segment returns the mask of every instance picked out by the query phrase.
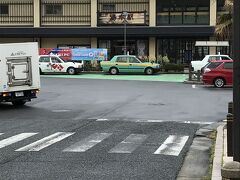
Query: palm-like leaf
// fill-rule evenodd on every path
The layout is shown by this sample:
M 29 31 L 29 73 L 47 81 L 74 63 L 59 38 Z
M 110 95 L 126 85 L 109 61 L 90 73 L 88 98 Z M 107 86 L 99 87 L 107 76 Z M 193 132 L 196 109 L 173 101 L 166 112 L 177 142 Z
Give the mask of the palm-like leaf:
M 215 32 L 216 36 L 220 39 L 230 39 L 232 26 L 233 20 L 232 16 L 233 6 L 233 0 L 225 0 L 225 3 L 224 8 L 226 11 L 227 12 L 218 17 L 217 22 L 217 24 L 215 28 Z

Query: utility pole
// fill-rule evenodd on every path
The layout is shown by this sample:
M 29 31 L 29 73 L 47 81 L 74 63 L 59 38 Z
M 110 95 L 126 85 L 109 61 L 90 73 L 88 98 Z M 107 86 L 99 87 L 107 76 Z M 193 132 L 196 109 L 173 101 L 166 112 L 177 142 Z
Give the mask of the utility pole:
M 126 43 L 127 39 L 126 40 L 127 32 L 127 22 L 128 12 L 124 11 L 122 14 L 122 15 L 124 19 L 124 55 L 127 55 L 127 47 Z
M 233 160 L 239 162 L 240 162 L 240 0 L 234 0 L 233 11 L 233 40 L 233 90 L 233 113 L 234 117 L 233 122 Z

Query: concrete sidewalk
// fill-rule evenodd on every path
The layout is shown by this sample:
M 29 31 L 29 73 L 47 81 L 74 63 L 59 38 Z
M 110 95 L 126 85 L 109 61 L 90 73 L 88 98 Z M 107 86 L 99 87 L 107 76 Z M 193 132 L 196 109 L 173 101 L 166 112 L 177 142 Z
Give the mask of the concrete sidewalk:
M 215 143 L 215 141 L 211 136 L 213 135 L 212 132 L 217 131 L 219 128 L 224 126 L 226 124 L 223 122 L 217 122 L 206 126 L 202 126 L 195 134 L 195 136 L 187 154 L 185 156 L 183 165 L 178 175 L 177 180 L 197 180 L 208 179 L 210 174 L 209 171 L 210 164 L 209 161 L 210 156 L 212 153 L 212 148 Z M 214 168 L 218 169 L 218 168 L 220 164 L 220 172 L 221 170 L 221 161 L 217 162 L 215 158 L 215 162 Z M 221 139 L 218 138 L 217 143 L 218 144 L 214 150 L 219 149 L 219 146 L 221 146 Z M 217 171 L 216 171 L 215 175 L 218 180 L 222 179 L 220 177 L 216 175 Z M 220 154 L 217 151 L 215 155 L 216 155 Z M 222 137 L 220 133 L 217 136 Z M 221 157 L 221 152 L 220 155 Z
M 225 163 L 233 162 L 233 157 L 229 157 L 227 154 L 227 133 L 226 124 L 224 125 L 222 125 L 217 128 L 217 136 L 215 148 L 214 160 L 213 163 L 212 176 L 212 180 L 220 180 L 222 179 L 221 170 Z

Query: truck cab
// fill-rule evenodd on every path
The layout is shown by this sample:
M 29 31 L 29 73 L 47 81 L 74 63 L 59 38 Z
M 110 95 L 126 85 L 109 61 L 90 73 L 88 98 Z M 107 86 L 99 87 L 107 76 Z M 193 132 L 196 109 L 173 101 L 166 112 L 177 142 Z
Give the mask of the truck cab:
M 40 74 L 47 73 L 69 73 L 67 74 L 73 75 L 81 72 L 83 68 L 83 64 L 80 60 L 80 62 L 77 62 L 65 61 L 58 56 L 56 55 L 40 55 L 39 58 L 39 68 Z

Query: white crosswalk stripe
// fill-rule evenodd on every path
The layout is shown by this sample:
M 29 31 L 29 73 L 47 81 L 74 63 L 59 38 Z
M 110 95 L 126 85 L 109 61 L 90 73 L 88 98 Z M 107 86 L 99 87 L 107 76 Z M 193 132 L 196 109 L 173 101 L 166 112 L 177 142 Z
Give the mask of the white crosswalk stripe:
M 147 135 L 141 134 L 132 134 L 130 135 L 123 141 L 109 151 L 109 153 L 131 153 L 147 139 Z
M 88 150 L 102 141 L 112 135 L 112 133 L 95 133 L 86 138 L 78 142 L 67 148 L 62 151 L 66 152 L 84 152 Z
M 149 136 L 150 135 L 144 134 L 129 134 L 124 140 L 120 142 L 110 149 L 106 150 L 107 153 L 118 154 L 116 153 L 123 154 L 128 154 L 132 153 L 144 143 Z M 165 141 L 157 148 L 153 154 L 158 155 L 163 155 L 178 156 L 181 152 L 189 138 L 189 136 L 185 136 L 169 135 Z M 85 152 L 92 148 L 114 134 L 112 133 L 93 133 L 87 137 L 77 142 L 62 150 L 64 152 Z M 14 151 L 39 151 L 64 139 L 76 133 L 74 132 L 57 132 L 18 149 Z M 13 144 L 21 141 L 39 133 L 37 132 L 29 132 L 25 133 L 22 133 L 0 140 L 0 149 Z M 1 136 L 5 133 L 0 133 Z
M 189 137 L 190 136 L 180 136 L 170 135 L 164 142 L 154 153 L 155 154 L 160 154 L 167 155 L 178 156 L 180 153 L 182 149 L 187 141 Z
M 2 148 L 15 143 L 22 140 L 30 137 L 37 134 L 38 133 L 22 133 L 17 135 L 1 140 L 0 143 L 0 148 Z
M 74 134 L 73 132 L 59 132 L 55 133 L 51 135 L 37 141 L 21 148 L 20 148 L 15 151 L 39 151 L 49 146 L 66 138 Z

